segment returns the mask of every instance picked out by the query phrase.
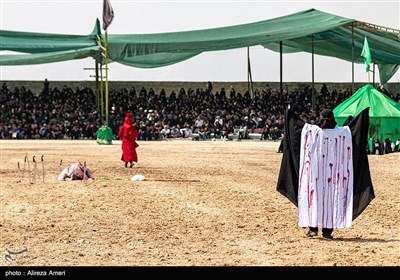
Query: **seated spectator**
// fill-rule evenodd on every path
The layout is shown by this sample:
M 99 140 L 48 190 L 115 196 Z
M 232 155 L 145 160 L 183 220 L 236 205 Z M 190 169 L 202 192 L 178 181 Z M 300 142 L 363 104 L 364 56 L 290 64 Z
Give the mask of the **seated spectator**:
M 191 138 L 193 137 L 193 133 L 191 128 L 189 124 L 187 124 L 186 123 L 185 128 L 181 129 L 181 134 L 182 134 L 184 138 Z
M 386 138 L 384 142 L 384 153 L 387 154 L 392 153 L 392 149 L 391 142 L 389 138 Z
M 245 126 L 240 126 L 239 129 L 238 135 L 239 134 L 238 138 L 239 140 L 243 139 L 247 139 L 248 138 L 248 134 L 247 127 Z
M 220 116 L 218 115 L 217 115 L 214 122 L 214 138 L 217 139 L 217 137 L 221 137 L 222 127 L 223 129 L 223 123 L 224 123 Z
M 381 143 L 378 137 L 377 137 L 374 142 L 373 145 L 373 149 L 372 154 L 380 155 L 383 154 L 382 144 Z
M 170 134 L 171 138 L 178 138 L 182 137 L 182 136 L 179 124 L 176 126 L 172 126 Z
M 46 139 L 50 138 L 49 137 L 50 132 L 48 128 L 46 123 L 42 123 L 42 125 L 39 130 L 40 137 Z
M 162 139 L 163 138 L 171 138 L 171 131 L 168 124 L 165 124 L 162 130 L 160 131 Z
M 277 127 L 273 127 L 270 132 L 271 138 L 274 142 L 275 141 L 281 138 L 280 132 L 279 131 Z
M 211 134 L 212 134 L 210 126 L 208 121 L 206 119 L 204 126 L 204 132 L 206 139 L 211 139 Z
M 233 125 L 232 126 L 232 121 L 229 121 L 225 132 L 226 132 L 226 136 L 225 140 L 233 140 L 234 134 L 235 136 L 235 131 Z
M 0 139 L 7 139 L 9 135 L 9 133 L 7 127 L 5 126 L 1 123 L 0 124 Z
M 400 152 L 400 139 L 397 139 L 395 145 L 394 151 L 396 152 Z
M 198 130 L 199 140 L 203 140 L 207 139 L 207 132 L 205 130 L 204 126 L 200 126 Z
M 220 136 L 222 140 L 228 140 L 228 128 L 225 124 L 222 128 Z
M 267 123 L 264 127 L 263 132 L 262 132 L 260 140 L 269 140 L 270 138 L 270 131 L 269 126 Z
M 21 132 L 20 128 L 17 127 L 15 123 L 13 125 L 12 123 L 11 130 L 10 128 L 8 132 L 9 134 L 11 139 L 23 139 L 22 135 L 21 137 Z

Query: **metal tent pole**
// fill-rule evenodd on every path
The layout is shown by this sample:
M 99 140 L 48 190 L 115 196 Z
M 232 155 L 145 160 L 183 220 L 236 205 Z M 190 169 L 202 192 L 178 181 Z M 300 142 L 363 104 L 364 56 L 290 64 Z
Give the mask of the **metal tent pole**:
M 314 83 L 314 37 L 312 33 L 311 37 L 312 35 L 312 108 L 315 112 L 316 108 L 316 99 Z
M 282 41 L 280 41 L 280 89 L 279 98 L 282 102 L 283 96 L 283 53 L 283 48 Z
M 247 47 L 247 51 L 248 65 L 248 90 L 250 93 L 251 98 L 254 98 L 253 87 L 252 78 L 251 69 L 250 56 L 249 47 Z

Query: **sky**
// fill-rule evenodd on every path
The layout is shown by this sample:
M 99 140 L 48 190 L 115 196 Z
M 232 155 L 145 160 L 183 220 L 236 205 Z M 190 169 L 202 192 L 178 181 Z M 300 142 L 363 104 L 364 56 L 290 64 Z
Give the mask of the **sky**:
M 134 34 L 171 32 L 213 28 L 247 23 L 270 19 L 313 8 L 321 11 L 386 27 L 400 29 L 400 0 L 360 1 L 245 1 L 200 1 L 153 1 L 111 0 L 115 16 L 108 30 L 108 34 Z M 41 1 L 37 0 L 0 0 L 0 29 L 7 30 L 30 32 L 86 35 L 92 31 L 97 18 L 101 21 L 103 0 L 88 0 L 84 1 L 64 0 Z M 151 69 L 134 68 L 115 63 L 109 64 L 109 81 L 118 81 L 247 81 L 247 48 L 230 50 L 207 52 L 185 61 L 173 65 Z M 0 80 L 42 80 L 46 78 L 51 81 L 87 81 L 94 80 L 93 75 L 94 60 L 89 58 L 79 60 L 27 66 L 0 66 Z M 260 47 L 250 47 L 252 81 L 266 81 L 275 82 L 280 80 L 279 53 Z M 351 63 L 334 58 L 314 55 L 314 78 L 315 82 L 351 82 Z M 305 53 L 283 55 L 283 82 L 312 82 L 311 54 Z M 367 75 L 364 64 L 355 64 L 355 82 L 372 82 L 372 75 Z M 400 83 L 400 70 L 388 82 Z

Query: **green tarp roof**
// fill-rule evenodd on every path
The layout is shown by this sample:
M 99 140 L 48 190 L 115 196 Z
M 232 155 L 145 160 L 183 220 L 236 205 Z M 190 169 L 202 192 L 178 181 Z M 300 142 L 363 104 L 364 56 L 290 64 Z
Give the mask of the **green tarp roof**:
M 97 58 L 101 50 L 96 41 L 97 36 L 101 34 L 99 21 L 97 20 L 94 29 L 90 34 L 86 35 L 53 34 L 45 33 L 21 32 L 14 31 L 0 30 L 0 50 L 18 52 L 24 54 L 0 54 L 0 65 L 21 65 L 40 64 L 65 61 L 90 57 Z
M 400 64 L 400 39 L 397 33 L 387 29 L 377 28 L 358 21 L 311 9 L 305 11 L 273 19 L 251 23 L 203 30 L 149 34 L 142 34 L 108 35 L 108 53 L 111 61 L 140 68 L 154 68 L 173 64 L 193 57 L 203 52 L 255 46 L 259 45 L 275 51 L 279 51 L 279 42 L 282 41 L 284 53 L 295 52 L 312 52 L 312 44 L 314 44 L 314 53 L 352 61 L 352 33 L 354 33 L 354 63 L 363 63 L 361 52 L 365 36 L 367 36 L 372 56 L 372 61 L 378 64 L 381 76 L 381 83 L 384 83 L 394 75 Z M 99 58 L 100 48 L 96 42 L 96 35 L 100 36 L 104 44 L 104 37 L 101 33 L 97 20 L 96 27 L 92 33 L 86 36 L 17 32 L 0 30 L 0 50 L 20 51 L 27 54 L 22 56 L 0 55 L 0 65 L 17 65 L 46 63 L 71 59 L 71 51 L 78 52 L 74 59 L 86 57 Z M 42 55 L 26 59 L 32 54 L 38 54 Z M 62 56 L 62 52 L 68 52 L 69 55 Z M 61 52 L 55 57 L 53 52 Z
M 370 128 L 370 136 L 378 135 L 381 140 L 388 138 L 394 141 L 400 138 L 400 104 L 376 89 L 372 85 L 368 84 L 361 88 L 350 97 L 337 106 L 333 111 L 336 121 L 340 127 L 348 117 L 352 116 L 354 117 L 367 107 L 370 107 L 369 111 L 370 125 L 372 128 L 372 132 Z

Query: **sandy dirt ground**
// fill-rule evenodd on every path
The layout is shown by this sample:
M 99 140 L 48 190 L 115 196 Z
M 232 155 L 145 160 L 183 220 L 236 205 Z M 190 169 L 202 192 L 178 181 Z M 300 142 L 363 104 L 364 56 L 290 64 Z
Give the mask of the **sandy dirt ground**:
M 277 152 L 279 142 L 247 141 L 200 141 L 180 140 L 139 143 L 138 153 L 139 161 L 133 168 L 125 168 L 121 160 L 121 141 L 114 141 L 112 145 L 99 145 L 94 141 L 23 141 L 0 141 L 1 211 L 0 231 L 1 235 L 1 266 L 400 266 L 400 153 L 379 156 L 371 155 L 369 160 L 376 197 L 349 229 L 334 230 L 334 240 L 326 240 L 320 237 L 310 239 L 305 236 L 306 229 L 297 226 L 297 208 L 275 189 L 282 155 Z M 93 172 L 95 181 L 56 181 L 61 169 L 77 161 L 86 162 L 87 168 Z M 28 167 L 24 160 L 26 153 L 34 182 L 29 182 Z M 144 175 L 145 181 L 131 181 L 135 174 Z M 34 172 L 33 155 L 36 159 L 38 173 Z M 45 174 L 43 181 L 41 158 L 42 154 Z

